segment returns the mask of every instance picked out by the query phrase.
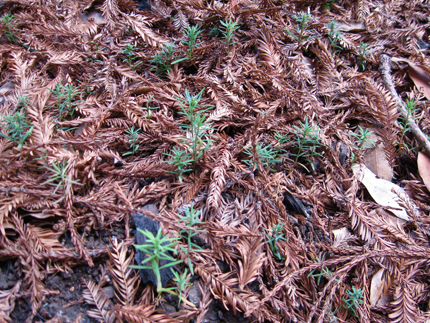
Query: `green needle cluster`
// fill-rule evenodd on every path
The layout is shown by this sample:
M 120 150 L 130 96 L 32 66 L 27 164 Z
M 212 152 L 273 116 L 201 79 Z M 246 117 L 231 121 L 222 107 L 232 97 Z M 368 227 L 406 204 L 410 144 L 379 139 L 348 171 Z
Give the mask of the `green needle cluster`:
M 134 129 L 134 125 L 133 127 L 125 131 L 125 133 L 129 135 L 129 140 L 130 148 L 133 150 L 123 154 L 123 156 L 132 155 L 134 155 L 138 149 L 139 148 L 139 144 L 136 143 L 140 129 Z
M 224 30 L 220 30 L 224 37 L 225 41 L 220 41 L 227 45 L 227 51 L 229 51 L 230 47 L 231 46 L 237 42 L 233 42 L 233 39 L 235 35 L 235 31 L 237 31 L 240 27 L 240 25 L 235 21 L 230 20 L 232 19 L 225 20 L 227 21 L 220 21 L 221 24 L 224 28 Z
M 125 54 L 125 59 L 124 57 L 123 62 L 127 62 L 128 63 L 130 68 L 134 70 L 136 67 L 143 63 L 142 61 L 138 62 L 139 63 L 134 64 L 134 61 L 139 58 L 135 55 L 135 49 L 134 45 L 130 44 L 129 44 L 123 49 L 122 53 Z
M 181 110 L 180 114 L 185 116 L 189 123 L 181 124 L 182 127 L 185 131 L 186 136 L 182 138 L 182 145 L 187 147 L 185 149 L 173 148 L 172 154 L 165 154 L 171 158 L 171 159 L 165 162 L 172 165 L 176 165 L 176 170 L 175 172 L 178 176 L 181 183 L 183 173 L 190 171 L 187 167 L 192 164 L 193 166 L 193 171 L 195 171 L 197 162 L 209 148 L 212 141 L 209 133 L 212 124 L 207 121 L 205 113 L 214 106 L 201 104 L 200 103 L 204 89 L 203 89 L 196 95 L 191 95 L 187 88 L 185 91 L 185 99 L 177 98 L 178 99 Z
M 34 127 L 30 126 L 29 119 L 26 115 L 25 108 L 28 103 L 28 97 L 21 97 L 20 102 L 17 107 L 23 106 L 20 110 L 13 113 L 9 115 L 5 115 L 1 114 L 3 118 L 0 122 L 1 123 L 5 124 L 5 133 L 0 132 L 0 136 L 1 136 L 18 144 L 18 148 L 21 148 L 24 144 L 26 140 L 31 134 Z
M 197 41 L 199 36 L 202 32 L 198 25 L 192 26 L 194 27 L 188 26 L 183 32 L 185 36 L 186 36 L 188 40 L 186 41 L 181 41 L 185 44 L 189 46 L 186 52 L 187 57 L 179 59 L 173 62 L 172 64 L 175 64 L 185 60 L 190 60 L 194 65 L 193 56 L 194 50 L 198 48 L 203 42 L 198 43 Z
M 65 111 L 71 117 L 75 111 L 75 105 L 79 101 L 75 100 L 83 94 L 77 91 L 78 87 L 74 87 L 70 84 L 65 85 L 65 86 L 58 82 L 54 90 L 51 90 L 52 93 L 57 96 L 58 119 L 61 121 L 65 119 L 62 118 Z
M 149 63 L 155 65 L 151 70 L 160 76 L 164 76 L 169 74 L 174 61 L 176 57 L 174 53 L 176 49 L 174 43 L 166 43 L 161 49 L 158 53 L 154 55 Z
M 269 233 L 264 233 L 268 239 L 265 243 L 268 243 L 271 250 L 274 255 L 278 260 L 282 260 L 285 259 L 281 254 L 278 246 L 277 245 L 278 241 L 282 240 L 287 241 L 287 240 L 288 239 L 284 238 L 284 233 L 282 233 L 283 227 L 284 229 L 285 224 L 281 224 L 279 221 L 279 223 L 275 225 L 270 229 Z

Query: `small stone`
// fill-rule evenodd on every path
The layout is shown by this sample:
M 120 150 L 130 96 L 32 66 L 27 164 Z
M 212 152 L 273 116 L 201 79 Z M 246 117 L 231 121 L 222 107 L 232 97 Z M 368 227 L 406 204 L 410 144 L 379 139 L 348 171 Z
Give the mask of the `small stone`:
M 168 315 L 176 312 L 176 308 L 175 307 L 170 305 L 166 303 L 165 303 L 158 306 L 157 305 L 157 309 L 161 311 L 160 312 L 166 315 Z
M 202 294 L 198 286 L 198 285 L 196 280 L 190 289 L 189 293 L 188 298 L 194 305 L 198 306 L 200 303 L 202 299 Z
M 115 294 L 115 291 L 113 287 L 112 286 L 108 286 L 108 287 L 103 288 L 103 292 L 106 297 L 110 299 L 114 298 Z

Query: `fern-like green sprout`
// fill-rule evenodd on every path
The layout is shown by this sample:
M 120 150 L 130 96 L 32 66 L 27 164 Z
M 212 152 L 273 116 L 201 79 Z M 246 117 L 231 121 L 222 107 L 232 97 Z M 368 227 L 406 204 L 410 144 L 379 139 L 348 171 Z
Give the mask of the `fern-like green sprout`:
M 192 242 L 192 238 L 199 234 L 192 229 L 200 229 L 199 224 L 202 224 L 199 219 L 201 211 L 196 211 L 193 206 L 190 207 L 184 210 L 185 214 L 184 216 L 178 215 L 180 219 L 179 223 L 183 224 L 190 228 L 190 229 L 180 231 L 181 237 L 186 240 L 187 244 L 187 248 L 180 247 L 182 251 L 186 254 L 187 258 L 187 262 L 190 269 L 191 274 L 194 275 L 194 271 L 192 263 L 189 257 L 190 253 L 193 252 L 202 250 L 202 248 L 196 244 Z
M 360 43 L 360 47 L 358 51 L 358 66 L 360 71 L 365 71 L 366 68 L 367 58 L 369 54 L 368 51 L 369 44 L 362 42 Z
M 169 292 L 176 288 L 173 287 L 167 288 L 162 286 L 160 269 L 172 267 L 182 262 L 181 260 L 176 260 L 170 253 L 177 253 L 174 248 L 178 242 L 178 238 L 170 238 L 162 235 L 161 227 L 158 231 L 156 237 L 152 232 L 138 228 L 137 230 L 147 237 L 147 243 L 142 245 L 134 245 L 136 249 L 141 251 L 148 256 L 138 265 L 133 265 L 132 268 L 141 269 L 149 269 L 153 271 L 157 281 L 157 291 L 159 294 L 163 292 Z M 161 260 L 167 261 L 164 265 L 161 265 Z
M 26 115 L 25 109 L 28 104 L 28 97 L 24 96 L 20 96 L 17 106 L 20 110 L 10 114 L 11 115 L 6 115 L 0 114 L 3 118 L 0 122 L 1 123 L 5 124 L 5 133 L 0 132 L 0 136 L 1 136 L 18 144 L 18 148 L 21 148 L 24 144 L 26 140 L 31 134 L 34 127 L 30 126 L 29 119 Z
M 174 247 L 178 244 L 178 238 L 170 238 L 162 235 L 161 227 L 158 231 L 156 235 L 149 231 L 138 228 L 137 230 L 147 237 L 147 243 L 140 245 L 134 245 L 136 249 L 142 251 L 147 257 L 138 265 L 133 265 L 130 267 L 137 269 L 147 269 L 152 270 L 156 278 L 157 283 L 157 293 L 160 294 L 166 292 L 179 297 L 179 303 L 182 301 L 188 305 L 188 306 L 195 307 L 194 305 L 183 297 L 183 293 L 188 286 L 190 286 L 189 279 L 186 269 L 181 275 L 172 268 L 183 261 L 177 260 L 171 255 L 177 253 Z M 170 268 L 174 276 L 173 280 L 177 283 L 177 287 L 163 287 L 161 279 L 161 270 L 165 268 Z M 163 260 L 165 264 L 161 264 Z
M 296 157 L 295 161 L 296 165 L 301 158 L 307 160 L 310 164 L 313 171 L 315 171 L 315 157 L 322 157 L 322 154 L 317 151 L 322 145 L 319 136 L 320 131 L 317 125 L 311 125 L 306 117 L 304 124 L 299 120 L 300 126 L 293 126 L 294 130 L 293 132 L 296 138 L 296 146 L 298 150 L 297 154 L 292 155 Z M 301 165 L 306 168 L 303 164 Z
M 334 55 L 336 54 L 344 48 L 340 45 L 340 42 L 343 36 L 341 32 L 338 29 L 338 24 L 334 21 L 332 21 L 327 24 L 328 32 L 327 34 L 330 44 L 332 48 L 332 52 Z
M 185 99 L 177 98 L 182 111 L 179 113 L 185 116 L 191 124 L 182 124 L 182 127 L 188 131 L 190 135 L 189 137 L 183 137 L 183 141 L 192 153 L 193 169 L 195 172 L 197 160 L 203 155 L 206 150 L 208 150 L 212 141 L 209 137 L 210 137 L 209 133 L 212 123 L 207 122 L 206 117 L 203 113 L 204 113 L 213 108 L 213 105 L 199 104 L 204 90 L 203 88 L 197 95 L 191 95 L 187 88 L 185 91 Z M 206 109 L 199 110 L 199 109 L 204 108 Z
M 192 169 L 187 168 L 193 164 L 193 160 L 191 157 L 191 153 L 187 153 L 185 150 L 174 147 L 171 154 L 164 153 L 173 159 L 165 161 L 167 163 L 171 165 L 175 165 L 176 167 L 176 171 L 166 171 L 172 173 L 173 173 L 178 175 L 178 179 L 182 184 L 182 177 L 184 173 L 192 171 Z
M 129 44 L 125 46 L 122 52 L 124 55 L 125 53 L 125 59 L 124 57 L 123 62 L 127 62 L 128 63 L 130 68 L 134 70 L 136 67 L 143 63 L 142 61 L 138 62 L 139 63 L 134 64 L 134 61 L 139 58 L 135 55 L 135 49 L 134 45 L 130 44 Z
M 352 135 L 355 139 L 354 142 L 355 146 L 354 148 L 361 152 L 366 149 L 373 148 L 375 145 L 375 140 L 370 137 L 375 133 L 367 128 L 363 129 L 359 124 L 358 129 L 358 133 L 352 133 Z M 355 152 L 352 152 L 351 159 L 351 163 L 354 163 L 356 157 L 354 153 Z
M 129 140 L 130 148 L 133 150 L 123 154 L 123 156 L 132 155 L 134 155 L 138 149 L 139 148 L 139 144 L 136 143 L 140 129 L 134 129 L 134 125 L 133 127 L 125 131 L 125 133 L 129 135 Z
M 8 13 L 9 14 L 5 14 L 2 18 L 3 23 L 6 25 L 7 30 L 5 34 L 12 43 L 17 44 L 17 42 L 14 36 L 17 32 L 18 31 L 13 31 L 13 30 L 16 26 L 15 22 L 14 24 L 15 16 Z
M 58 119 L 61 121 L 64 120 L 63 117 L 64 112 L 68 112 L 66 113 L 70 116 L 74 115 L 75 110 L 75 106 L 78 101 L 76 97 L 80 97 L 83 94 L 77 91 L 78 87 L 74 87 L 70 84 L 65 85 L 65 86 L 58 82 L 54 90 L 51 90 L 52 93 L 57 96 Z
M 345 304 L 341 305 L 345 308 L 355 317 L 358 317 L 357 312 L 360 306 L 364 303 L 363 299 L 364 297 L 362 289 L 356 289 L 355 286 L 352 286 L 352 290 L 347 290 L 346 293 L 348 297 L 347 299 L 343 298 Z
M 199 36 L 202 32 L 202 31 L 198 25 L 193 26 L 193 27 L 189 26 L 183 31 L 188 40 L 182 42 L 187 45 L 188 45 L 188 48 L 186 52 L 187 57 L 183 58 L 181 58 L 173 62 L 172 64 L 175 64 L 185 60 L 190 60 L 194 65 L 194 50 L 198 48 L 203 42 L 198 43 L 197 41 Z
M 72 180 L 72 175 L 70 171 L 71 164 L 64 161 L 57 161 L 51 165 L 53 167 L 45 166 L 43 167 L 51 172 L 50 178 L 41 184 L 43 185 L 47 184 L 51 185 L 56 186 L 54 193 L 55 194 L 57 190 L 61 188 L 66 191 L 70 189 L 72 184 L 78 185 L 82 185 L 80 182 Z
M 268 243 L 271 250 L 274 255 L 278 260 L 282 260 L 285 259 L 281 254 L 278 246 L 277 245 L 278 241 L 282 240 L 287 241 L 287 240 L 288 239 L 284 238 L 284 233 L 282 233 L 283 227 L 284 229 L 285 224 L 281 224 L 281 222 L 278 222 L 277 224 L 272 227 L 269 231 L 269 233 L 264 233 L 268 239 L 265 243 Z
M 156 65 L 151 70 L 155 72 L 156 74 L 160 76 L 164 76 L 168 75 L 173 64 L 173 62 L 176 58 L 175 54 L 175 44 L 173 43 L 166 43 L 157 54 L 154 55 L 149 63 Z
M 231 21 L 233 20 L 229 19 L 225 21 L 220 21 L 221 24 L 224 28 L 224 30 L 220 30 L 224 37 L 225 41 L 221 41 L 227 45 L 227 52 L 229 51 L 230 47 L 231 46 L 237 42 L 232 41 L 235 35 L 235 31 L 237 31 L 240 27 L 240 25 L 235 21 Z
M 405 149 L 408 153 L 412 150 L 414 149 L 405 142 L 405 138 L 406 134 L 410 131 L 411 127 L 411 126 L 416 118 L 417 112 L 418 114 L 418 109 L 415 107 L 417 102 L 413 100 L 407 99 L 406 98 L 406 103 L 405 107 L 407 113 L 406 118 L 402 117 L 399 118 L 399 123 L 401 126 L 401 137 L 399 142 L 398 143 L 400 147 L 400 149 Z
M 243 160 L 248 166 L 253 167 L 253 170 L 257 169 L 258 167 L 257 159 L 259 159 L 263 167 L 269 166 L 271 164 L 279 162 L 280 160 L 276 158 L 278 154 L 277 150 L 272 148 L 270 144 L 263 147 L 263 144 L 257 142 L 257 146 L 255 148 L 255 153 L 253 148 L 248 148 L 244 150 L 244 153 L 252 157 L 252 160 Z
M 306 13 L 307 12 L 301 12 L 296 15 L 292 15 L 293 19 L 295 19 L 298 24 L 296 27 L 297 35 L 286 28 L 286 31 L 297 41 L 299 45 L 304 41 L 308 40 L 316 36 L 307 36 L 307 33 L 310 26 L 310 22 L 311 22 L 313 17 L 312 16 L 310 12 Z

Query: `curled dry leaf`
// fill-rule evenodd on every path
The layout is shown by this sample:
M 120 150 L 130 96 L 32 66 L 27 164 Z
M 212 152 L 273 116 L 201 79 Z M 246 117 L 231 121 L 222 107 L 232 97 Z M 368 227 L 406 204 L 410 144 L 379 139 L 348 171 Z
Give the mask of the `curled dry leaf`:
M 378 302 L 383 292 L 384 286 L 385 283 L 383 279 L 384 269 L 380 269 L 377 273 L 375 273 L 373 277 L 372 276 L 370 291 L 370 304 L 371 306 L 375 306 Z
M 408 62 L 409 66 L 408 71 L 410 76 L 417 88 L 422 88 L 424 94 L 426 98 L 430 100 L 430 69 L 423 65 L 419 65 Z
M 422 88 L 424 94 L 426 98 L 430 100 L 430 70 L 427 66 L 414 63 L 407 59 L 399 58 L 392 58 L 393 61 L 401 62 L 405 62 L 409 65 L 408 70 L 409 75 L 412 80 L 417 88 Z
M 375 129 L 371 129 L 373 132 L 364 143 L 364 147 L 373 147 L 367 149 L 364 154 L 364 162 L 367 167 L 378 177 L 386 180 L 391 181 L 393 176 L 393 170 L 386 156 L 384 144 L 383 139 L 379 136 L 375 134 Z
M 425 185 L 430 192 L 430 158 L 421 152 L 419 152 L 418 155 L 417 162 L 419 173 Z
M 409 198 L 407 194 L 402 188 L 395 184 L 386 180 L 377 178 L 375 174 L 364 165 L 355 164 L 351 167 L 354 173 L 362 183 L 363 183 L 374 200 L 374 201 L 383 206 L 389 207 L 389 210 L 398 217 L 407 221 L 410 219 L 404 207 L 399 204 L 399 197 L 402 197 L 402 199 L 409 200 Z

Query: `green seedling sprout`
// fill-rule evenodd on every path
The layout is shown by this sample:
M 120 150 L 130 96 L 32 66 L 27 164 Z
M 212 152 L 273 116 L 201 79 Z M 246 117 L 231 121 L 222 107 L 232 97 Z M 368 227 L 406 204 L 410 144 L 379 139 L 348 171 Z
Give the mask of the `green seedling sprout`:
M 275 257 L 279 260 L 283 260 L 285 259 L 281 254 L 278 246 L 277 245 L 278 241 L 282 240 L 287 241 L 287 240 L 288 239 L 284 238 L 284 233 L 281 233 L 285 225 L 286 224 L 281 224 L 281 222 L 277 222 L 279 223 L 275 225 L 269 230 L 269 233 L 264 233 L 268 239 L 265 243 L 268 243 L 271 250 Z
M 201 247 L 192 242 L 192 238 L 199 234 L 192 229 L 200 229 L 199 224 L 202 224 L 199 219 L 201 211 L 196 211 L 192 205 L 191 207 L 184 209 L 185 216 L 178 215 L 180 219 L 179 223 L 191 228 L 189 229 L 180 231 L 181 237 L 186 240 L 187 244 L 187 248 L 181 247 L 182 252 L 184 252 L 187 256 L 187 263 L 190 269 L 191 274 L 194 275 L 194 271 L 192 263 L 189 257 L 190 253 L 193 252 L 202 250 Z
M 178 175 L 178 179 L 182 184 L 182 177 L 184 173 L 192 171 L 192 169 L 187 168 L 193 164 L 193 160 L 191 158 L 191 153 L 187 153 L 185 150 L 179 149 L 176 147 L 174 147 L 171 154 L 164 154 L 172 158 L 172 160 L 164 161 L 167 163 L 171 165 L 175 165 L 176 167 L 176 171 L 166 171 L 172 173 L 173 173 Z
M 340 45 L 340 42 L 342 38 L 342 34 L 338 29 L 338 24 L 334 21 L 332 21 L 327 24 L 328 31 L 327 35 L 331 46 L 332 48 L 332 54 L 336 54 L 344 48 Z
M 134 129 L 134 125 L 133 127 L 125 131 L 125 133 L 129 135 L 129 140 L 130 148 L 133 150 L 123 154 L 123 156 L 132 155 L 134 155 L 138 149 L 139 148 L 139 144 L 136 144 L 136 142 L 138 138 L 138 134 L 140 130 L 141 129 Z
M 16 26 L 15 22 L 14 24 L 15 16 L 8 13 L 9 14 L 5 14 L 2 18 L 3 21 L 6 26 L 7 30 L 5 34 L 12 43 L 17 44 L 16 40 L 14 36 L 17 32 L 18 31 L 13 31 L 13 30 Z
M 244 160 L 244 161 L 248 166 L 253 167 L 253 170 L 257 169 L 258 167 L 257 159 L 259 159 L 263 167 L 269 166 L 271 164 L 279 162 L 280 160 L 276 158 L 278 153 L 278 151 L 272 148 L 271 145 L 266 145 L 268 146 L 263 147 L 263 144 L 259 143 L 258 142 L 255 148 L 255 153 L 253 148 L 251 148 L 245 149 L 244 153 L 254 158 L 251 160 Z
M 183 31 L 188 40 L 187 41 L 183 41 L 184 44 L 188 45 L 188 48 L 186 52 L 187 57 L 183 58 L 177 60 L 172 63 L 173 65 L 180 62 L 186 60 L 190 60 L 194 65 L 194 50 L 198 48 L 203 42 L 198 43 L 197 40 L 199 36 L 202 32 L 202 29 L 201 31 L 198 25 L 192 26 L 194 27 L 189 26 Z
M 128 63 L 130 68 L 133 70 L 141 64 L 143 63 L 142 61 L 138 62 L 139 63 L 134 64 L 134 61 L 139 58 L 135 55 L 135 49 L 134 45 L 130 44 L 129 44 L 123 49 L 122 53 L 126 55 L 126 56 L 123 60 L 123 62 L 127 62 Z
M 150 64 L 154 64 L 156 66 L 150 70 L 156 73 L 157 75 L 162 76 L 168 75 L 170 72 L 171 66 L 174 64 L 172 63 L 176 58 L 176 57 L 174 53 L 175 51 L 175 44 L 173 43 L 168 43 L 164 45 L 163 46 L 159 52 L 153 56 L 151 61 L 149 61 Z
M 227 52 L 229 51 L 230 47 L 231 46 L 237 42 L 233 42 L 233 39 L 235 35 L 235 31 L 237 31 L 240 27 L 239 22 L 235 22 L 230 19 L 229 19 L 225 21 L 220 21 L 221 24 L 224 28 L 225 29 L 220 31 L 223 35 L 225 40 L 221 42 L 227 45 Z
M 182 124 L 182 128 L 187 129 L 191 136 L 182 138 L 184 142 L 192 152 L 193 169 L 195 172 L 197 160 L 203 155 L 205 151 L 209 149 L 212 140 L 208 138 L 212 123 L 207 122 L 206 116 L 202 114 L 213 108 L 213 105 L 199 104 L 204 90 L 203 88 L 197 95 L 191 95 L 187 88 L 185 91 L 185 99 L 180 98 L 178 97 L 179 104 L 182 111 L 179 113 L 187 118 L 190 124 Z M 206 108 L 202 110 L 197 109 Z
M 352 286 L 352 290 L 347 290 L 346 293 L 348 297 L 347 299 L 343 298 L 345 304 L 341 305 L 348 310 L 354 317 L 358 317 L 357 312 L 360 306 L 364 303 L 363 298 L 364 298 L 362 289 L 356 289 L 355 286 Z
M 0 132 L 0 136 L 1 136 L 18 144 L 18 148 L 21 148 L 24 144 L 26 140 L 31 134 L 34 127 L 30 126 L 29 119 L 26 115 L 25 110 L 28 104 L 28 97 L 24 96 L 21 96 L 16 107 L 21 109 L 9 115 L 5 115 L 1 114 L 3 120 L 0 120 L 0 124 L 1 123 L 5 124 L 5 133 Z
M 352 133 L 352 136 L 356 139 L 354 140 L 355 148 L 360 152 L 361 152 L 366 149 L 373 148 L 376 144 L 375 145 L 375 140 L 370 137 L 375 133 L 373 131 L 366 128 L 364 130 L 359 124 L 358 129 L 358 133 Z M 353 151 L 351 156 L 351 160 L 352 164 L 355 161 L 356 157 Z
M 150 103 L 152 100 L 154 96 L 155 95 L 151 95 L 148 100 L 146 104 L 146 111 L 147 113 L 145 117 L 149 119 L 151 117 L 152 111 L 152 110 L 156 110 L 160 107 L 150 107 Z
M 298 150 L 297 154 L 292 154 L 296 156 L 295 163 L 297 164 L 300 158 L 307 160 L 310 164 L 313 171 L 315 171 L 315 164 L 314 160 L 316 156 L 321 157 L 323 156 L 316 150 L 322 146 L 320 141 L 319 134 L 320 131 L 317 125 L 310 125 L 308 118 L 306 118 L 304 123 L 300 122 L 300 127 L 293 125 L 294 130 L 293 132 L 296 138 L 297 142 L 295 145 Z
M 363 72 L 366 68 L 367 58 L 369 54 L 367 50 L 368 50 L 369 44 L 362 42 L 361 41 L 360 46 L 358 53 L 358 64 L 359 70 Z
M 57 100 L 58 118 L 61 122 L 63 119 L 63 113 L 66 112 L 70 116 L 74 115 L 75 110 L 75 106 L 78 101 L 75 99 L 83 94 L 77 91 L 78 87 L 74 87 L 70 84 L 65 85 L 65 86 L 58 82 L 54 90 L 51 90 L 52 93 L 57 96 Z
M 48 180 L 42 183 L 42 185 L 48 184 L 56 187 L 54 191 L 54 195 L 58 189 L 62 188 L 66 191 L 70 189 L 72 184 L 78 185 L 82 185 L 80 182 L 72 180 L 72 175 L 70 172 L 70 168 L 71 164 L 64 161 L 57 161 L 51 165 L 53 167 L 45 166 L 43 167 L 51 172 L 51 174 Z
M 286 28 L 286 31 L 297 41 L 299 45 L 304 41 L 308 40 L 316 36 L 307 36 L 308 29 L 313 18 L 310 12 L 306 13 L 307 12 L 301 12 L 296 15 L 292 15 L 293 19 L 295 19 L 298 24 L 297 26 L 296 24 L 297 35 Z
M 399 144 L 400 145 L 400 149 L 405 149 L 408 153 L 414 148 L 412 148 L 406 144 L 405 139 L 407 132 L 409 132 L 414 121 L 418 112 L 418 108 L 415 107 L 417 102 L 413 100 L 406 99 L 406 103 L 405 107 L 407 114 L 406 113 L 406 118 L 402 117 L 399 118 L 399 123 L 401 126 L 401 136 Z
M 139 227 L 137 230 L 147 237 L 147 243 L 140 245 L 134 245 L 136 249 L 141 251 L 148 256 L 138 265 L 133 265 L 130 267 L 137 269 L 148 269 L 152 270 L 156 278 L 157 284 L 157 293 L 160 294 L 166 292 L 179 297 L 179 303 L 181 301 L 194 308 L 194 305 L 183 297 L 183 293 L 189 285 L 189 278 L 186 269 L 183 274 L 179 274 L 172 268 L 183 261 L 177 260 L 170 253 L 176 254 L 175 246 L 178 244 L 178 238 L 170 238 L 162 235 L 161 227 L 158 231 L 156 235 L 147 230 L 141 230 Z M 170 268 L 174 276 L 173 280 L 177 283 L 177 287 L 163 287 L 161 279 L 161 270 L 165 268 Z M 161 261 L 165 261 L 164 265 L 161 264 Z M 174 291 L 176 289 L 178 293 Z

